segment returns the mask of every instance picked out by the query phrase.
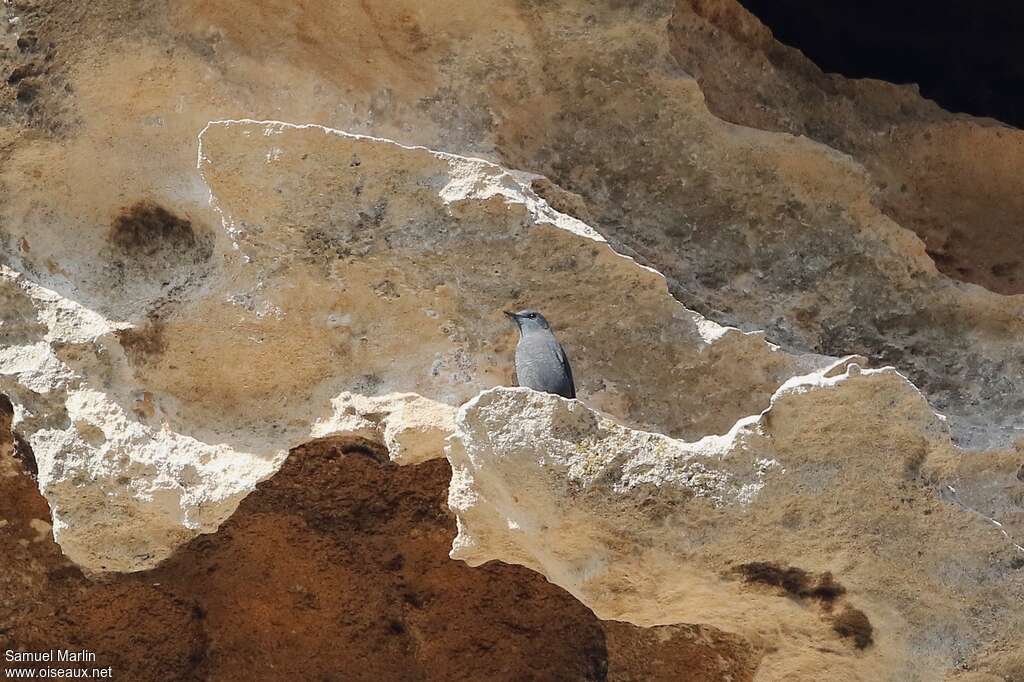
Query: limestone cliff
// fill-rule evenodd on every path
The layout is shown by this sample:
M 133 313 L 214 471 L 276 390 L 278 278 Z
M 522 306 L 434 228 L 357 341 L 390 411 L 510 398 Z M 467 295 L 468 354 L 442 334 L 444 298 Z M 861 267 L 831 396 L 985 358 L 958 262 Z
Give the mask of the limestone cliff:
M 1024 133 L 996 122 L 947 113 L 910 88 L 823 74 L 733 1 L 329 3 L 224 0 L 69 3 L 21 0 L 3 5 L 8 29 L 0 61 L 9 74 L 0 96 L 0 494 L 0 639 L 8 649 L 92 648 L 127 679 L 1017 680 L 1024 676 L 1024 440 L 1024 300 L 1018 254 Z M 514 337 L 500 310 L 528 305 L 544 311 L 572 356 L 580 401 L 510 387 Z

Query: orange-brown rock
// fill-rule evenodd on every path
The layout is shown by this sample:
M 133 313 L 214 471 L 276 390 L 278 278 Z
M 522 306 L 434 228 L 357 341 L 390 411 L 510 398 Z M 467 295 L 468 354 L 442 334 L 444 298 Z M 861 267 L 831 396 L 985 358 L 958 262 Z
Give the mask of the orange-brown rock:
M 476 570 L 446 556 L 456 529 L 444 501 L 450 469 L 443 459 L 402 468 L 379 459 L 380 452 L 340 442 L 318 442 L 296 450 L 280 473 L 250 496 L 220 532 L 197 539 L 155 571 L 90 580 L 62 556 L 42 522 L 50 515 L 32 480 L 7 450 L 0 454 L 0 548 L 4 561 L 0 577 L 0 648 L 27 651 L 63 648 L 94 651 L 99 667 L 113 666 L 114 678 L 140 682 L 214 680 L 546 680 L 690 681 L 751 680 L 759 654 L 747 641 L 712 629 L 680 625 L 645 629 L 623 623 L 601 621 L 568 594 L 527 569 L 494 562 Z

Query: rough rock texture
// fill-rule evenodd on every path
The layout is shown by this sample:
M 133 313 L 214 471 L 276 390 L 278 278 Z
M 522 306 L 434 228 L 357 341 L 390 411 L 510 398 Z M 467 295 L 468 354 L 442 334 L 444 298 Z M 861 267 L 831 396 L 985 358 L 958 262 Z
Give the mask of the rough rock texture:
M 500 309 L 534 304 L 564 325 L 588 402 L 634 424 L 689 437 L 728 430 L 736 419 L 761 409 L 786 377 L 825 362 L 824 358 L 784 354 L 757 335 L 721 327 L 685 309 L 671 298 L 661 276 L 614 252 L 591 228 L 550 208 L 523 179 L 492 164 L 308 126 L 240 121 L 212 123 L 202 132 L 198 166 L 223 223 L 208 228 L 149 204 L 118 215 L 111 228 L 78 235 L 78 247 L 98 254 L 58 280 L 65 292 L 106 311 L 115 297 L 100 297 L 135 272 L 141 286 L 122 289 L 128 314 L 146 316 L 135 326 L 109 319 L 4 267 L 6 349 L 0 357 L 0 390 L 16 404 L 14 426 L 36 454 L 41 488 L 53 510 L 55 538 L 75 561 L 96 571 L 150 568 L 198 532 L 210 532 L 232 512 L 242 497 L 279 467 L 286 450 L 312 438 L 347 435 L 383 441 L 397 461 L 413 462 L 439 456 L 454 408 L 483 388 L 507 381 L 508 328 Z M 681 389 L 694 397 L 691 409 L 679 410 Z M 30 253 L 18 262 L 31 273 Z
M 901 367 L 951 421 L 955 439 L 972 445 L 1010 444 L 1020 435 L 1024 372 L 1016 345 L 1023 332 L 1020 300 L 961 285 L 938 274 L 929 250 L 944 271 L 1007 293 L 1019 291 L 1019 249 L 1021 133 L 1013 128 L 944 113 L 908 89 L 825 77 L 804 59 L 779 47 L 733 0 L 645 0 L 637 3 L 567 2 L 388 3 L 180 2 L 15 3 L 19 30 L 32 38 L 4 58 L 11 68 L 41 63 L 44 72 L 6 88 L 12 113 L 30 126 L 4 130 L 1 214 L 8 252 L 27 248 L 38 278 L 58 289 L 67 261 L 98 255 L 86 242 L 94 230 L 107 229 L 120 212 L 148 199 L 198 224 L 215 225 L 193 170 L 195 134 L 210 120 L 246 117 L 314 123 L 499 161 L 508 167 L 539 172 L 580 196 L 593 225 L 619 249 L 638 256 L 667 276 L 682 303 L 722 323 L 767 331 L 771 340 L 797 350 L 839 355 L 852 351 Z M 90 306 L 104 305 L 136 325 L 159 296 L 146 274 L 126 264 L 124 286 L 94 291 Z M 69 229 L 57 245 L 43 238 L 52 224 Z M 34 95 L 20 103 L 14 91 L 30 80 Z M 79 300 L 89 288 L 70 272 Z M 57 130 L 60 141 L 37 134 Z
M 345 392 L 332 400 L 332 413 L 330 417 L 314 424 L 311 435 L 318 439 L 336 437 L 359 438 L 369 442 L 383 444 L 390 459 L 397 464 L 416 464 L 436 457 L 443 449 L 445 440 L 454 429 L 455 409 L 448 405 L 427 399 L 415 394 L 395 394 L 379 397 L 371 397 Z
M 708 628 L 672 626 L 650 629 L 600 620 L 565 592 L 524 568 L 493 563 L 476 570 L 446 557 L 455 531 L 443 501 L 450 470 L 444 460 L 400 468 L 379 459 L 357 443 L 333 438 L 295 450 L 281 471 L 251 494 L 218 533 L 194 540 L 155 571 L 88 581 L 51 540 L 46 502 L 4 447 L 11 443 L 0 436 L 0 549 L 5 560 L 0 576 L 0 649 L 30 650 L 65 647 L 95 651 L 100 665 L 114 667 L 115 679 L 146 681 L 329 679 L 360 680 L 611 680 L 626 682 L 685 679 L 693 682 L 750 681 L 760 652 L 741 638 Z
M 1020 239 L 1024 201 L 1019 170 L 1024 160 L 1024 133 L 994 121 L 952 115 L 919 96 L 914 87 L 823 74 L 799 53 L 774 42 L 764 26 L 734 2 L 705 0 L 679 4 L 670 23 L 673 55 L 681 66 L 697 78 L 712 113 L 738 124 L 804 136 L 845 153 L 864 166 L 863 197 L 886 216 L 918 235 L 940 272 L 1003 294 L 1024 294 L 1024 261 Z M 828 251 L 810 243 L 816 230 L 794 244 L 792 257 L 811 266 L 792 266 L 792 285 L 773 288 L 771 297 L 758 296 L 738 315 L 736 287 L 728 286 L 716 294 L 723 302 L 715 319 L 737 321 L 770 329 L 769 337 L 828 353 L 859 352 L 901 366 L 951 420 L 956 437 L 980 443 L 1011 442 L 1020 435 L 1022 364 L 1014 348 L 1021 337 L 1021 298 L 996 296 L 891 266 L 899 251 L 882 260 L 870 256 L 850 240 L 863 241 L 858 227 L 868 216 L 844 208 L 827 217 L 803 200 L 788 207 L 792 221 L 811 226 L 830 225 Z
M 934 680 L 987 646 L 1014 648 L 1024 635 L 1024 548 L 989 518 L 963 509 L 951 485 L 960 464 L 945 427 L 916 389 L 893 369 L 863 370 L 854 362 L 843 373 L 825 372 L 795 378 L 780 388 L 762 415 L 741 421 L 726 436 L 710 436 L 691 443 L 619 426 L 579 403 L 522 389 L 492 389 L 462 407 L 448 455 L 454 467 L 449 504 L 458 515 L 459 531 L 451 555 L 476 565 L 496 558 L 522 564 L 547 576 L 604 617 L 648 626 L 694 619 L 744 635 L 768 651 L 758 670 L 763 679 L 873 679 Z
M 307 442 L 343 438 L 369 456 L 434 468 L 457 407 L 489 387 L 511 383 L 512 334 L 498 311 L 527 302 L 546 311 L 572 355 L 583 402 L 626 443 L 644 429 L 675 455 L 652 469 L 678 482 L 668 463 L 748 434 L 779 466 L 756 467 L 739 454 L 698 480 L 731 493 L 702 498 L 674 485 L 643 489 L 652 513 L 704 510 L 671 539 L 612 524 L 613 541 L 582 549 L 622 559 L 602 576 L 637 571 L 618 601 L 563 564 L 575 544 L 535 551 L 503 540 L 488 552 L 537 568 L 595 609 L 650 623 L 717 623 L 729 631 L 680 627 L 657 638 L 686 642 L 694 671 L 718 656 L 737 677 L 820 679 L 823 664 L 851 678 L 904 680 L 911 651 L 936 675 L 1012 680 L 1024 675 L 1017 635 L 1021 562 L 1011 555 L 1023 534 L 1024 304 L 1020 282 L 1020 130 L 943 112 L 910 89 L 832 78 L 779 44 L 732 0 L 313 3 L 223 0 L 15 0 L 4 4 L 0 65 L 0 396 L 14 435 L 3 445 L 38 474 L 58 542 L 69 557 L 90 571 L 156 569 L 162 583 L 192 569 L 181 557 L 226 524 L 260 482 L 271 487 L 294 462 L 286 453 Z M 607 641 L 635 648 L 618 660 L 625 680 L 684 669 L 641 630 L 603 625 Z M 319 571 L 346 553 L 330 543 L 232 553 L 224 562 Z M 147 627 L 193 633 L 167 643 L 166 661 L 203 647 L 184 601 L 156 610 Z M 695 611 L 685 594 L 660 595 L 644 569 L 671 565 L 678 575 L 710 588 Z M 985 452 L 955 451 L 922 398 L 890 371 L 846 377 L 849 352 L 864 366 L 895 365 L 947 419 L 952 442 Z M 62 604 L 70 593 L 28 571 L 9 578 L 38 585 L 30 602 L 11 587 L 5 608 Z M 590 659 L 573 643 L 540 678 L 581 678 Z M 368 671 L 395 670 L 397 651 L 382 643 L 357 660 Z M 593 509 L 632 508 L 637 498 L 598 484 Z M 73 584 L 74 595 L 104 584 L 150 584 L 150 573 Z M 117 617 L 94 624 L 119 645 L 128 626 Z M 644 565 L 607 548 L 661 553 Z M 46 534 L 35 511 L 35 526 L 18 525 L 18 540 Z M 391 580 L 375 562 L 360 589 Z M 295 496 L 263 521 L 286 524 Z M 334 621 L 308 613 L 306 638 Z M 815 388 L 793 394 L 791 378 L 811 375 Z M 248 611 L 253 623 L 290 605 Z M 828 487 L 838 477 L 865 499 Z M 492 522 L 476 541 L 505 537 Z M 536 453 L 536 477 L 555 476 Z M 765 623 L 736 622 L 757 607 Z M 153 668 L 136 677 L 163 680 L 168 670 Z M 503 591 L 486 608 L 511 609 Z M 375 623 L 376 602 L 357 616 Z M 165 603 L 150 591 L 134 603 Z M 568 599 L 556 613 L 581 613 Z M 537 503 L 561 497 L 541 488 Z

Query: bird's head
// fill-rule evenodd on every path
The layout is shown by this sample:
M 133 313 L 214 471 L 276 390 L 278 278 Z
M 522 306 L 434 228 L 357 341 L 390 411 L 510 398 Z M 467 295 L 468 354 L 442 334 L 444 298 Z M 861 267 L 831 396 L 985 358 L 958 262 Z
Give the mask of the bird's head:
M 540 312 L 530 309 L 526 309 L 515 313 L 504 310 L 506 316 L 516 323 L 521 333 L 525 334 L 531 331 L 547 330 L 550 328 L 548 322 Z

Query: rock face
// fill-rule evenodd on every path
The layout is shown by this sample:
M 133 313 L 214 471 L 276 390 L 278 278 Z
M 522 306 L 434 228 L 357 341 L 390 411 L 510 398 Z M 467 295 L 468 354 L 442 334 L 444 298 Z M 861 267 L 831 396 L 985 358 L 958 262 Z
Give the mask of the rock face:
M 621 426 L 581 404 L 523 389 L 492 389 L 462 407 L 448 453 L 454 469 L 448 505 L 457 513 L 459 531 L 451 555 L 475 566 L 496 558 L 538 570 L 605 618 L 649 626 L 697 619 L 760 643 L 768 653 L 758 669 L 764 679 L 877 679 L 934 680 L 980 642 L 995 636 L 998 646 L 1014 646 L 1024 633 L 1022 566 L 1024 550 L 994 521 L 963 508 L 948 481 L 955 480 L 959 454 L 953 453 L 947 429 L 913 386 L 892 369 L 864 370 L 852 363 L 842 372 L 821 372 L 792 379 L 779 389 L 762 415 L 739 421 L 729 433 L 690 443 Z
M 508 328 L 500 309 L 533 305 L 567 326 L 583 390 L 594 404 L 634 424 L 684 436 L 726 431 L 737 418 L 765 407 L 772 392 L 792 373 L 823 364 L 823 358 L 784 354 L 757 335 L 721 327 L 685 309 L 669 296 L 663 277 L 616 253 L 589 226 L 553 210 L 530 189 L 529 182 L 492 164 L 310 126 L 241 121 L 213 123 L 202 132 L 198 166 L 223 223 L 206 228 L 154 206 L 137 206 L 80 246 L 99 254 L 63 281 L 68 294 L 92 301 L 130 276 L 162 279 L 149 301 L 131 301 L 146 318 L 135 326 L 110 319 L 5 268 L 9 339 L 0 367 L 0 388 L 17 406 L 13 425 L 35 452 L 41 489 L 52 506 L 56 539 L 73 559 L 92 570 L 137 570 L 151 567 L 196 533 L 211 531 L 233 511 L 240 499 L 279 467 L 287 450 L 313 437 L 356 436 L 387 445 L 396 461 L 413 462 L 440 456 L 454 406 L 507 379 Z M 118 260 L 126 248 L 133 256 L 129 267 Z
M 90 595 L 156 605 L 144 635 L 174 629 L 157 667 L 125 659 L 137 679 L 255 676 L 284 663 L 279 652 L 262 659 L 249 649 L 298 623 L 290 646 L 327 659 L 319 673 L 431 679 L 674 679 L 686 668 L 698 679 L 1021 679 L 1024 367 L 1019 233 L 1021 131 L 945 112 L 909 88 L 830 77 L 778 42 L 733 0 L 422 3 L 17 0 L 4 4 L 0 94 L 0 453 L 11 498 L 1 496 L 0 538 L 20 562 L 4 575 L 0 636 L 15 646 L 44 646 L 33 617 L 72 640 L 124 632 L 117 609 L 94 621 L 80 600 L 66 622 L 41 606 Z M 580 403 L 509 389 L 514 335 L 499 311 L 528 305 L 543 310 L 572 356 Z M 428 618 L 400 600 L 400 587 L 420 566 L 471 591 L 503 619 L 484 640 L 438 637 L 455 621 L 448 587 Z M 454 471 L 449 501 L 459 523 L 453 554 L 475 565 L 494 559 L 527 567 L 471 568 L 438 555 L 454 534 L 443 506 L 446 443 Z M 379 596 L 332 635 L 359 653 L 350 661 L 316 637 L 342 617 L 351 594 Z M 369 464 L 392 472 L 333 486 L 335 468 Z M 245 567 L 249 580 L 190 588 L 203 573 Z M 399 625 L 360 644 L 358 635 L 385 612 Z M 511 603 L 525 593 L 546 622 L 519 620 Z M 49 547 L 46 512 L 25 476 L 32 476 L 49 509 L 53 537 L 76 569 Z M 324 587 L 285 598 L 290 571 Z M 291 608 L 278 629 L 232 636 Z M 506 640 L 526 648 L 474 668 Z M 395 494 L 368 494 L 389 477 L 408 477 Z M 296 475 L 309 451 L 335 462 Z M 264 568 L 287 567 L 247 601 Z M 334 507 L 345 503 L 354 523 L 339 535 Z M 397 550 L 389 537 L 409 532 L 416 550 Z M 231 620 L 232 599 L 245 601 L 247 618 Z M 383 523 L 397 506 L 409 523 Z
M 799 55 L 781 48 L 734 0 L 646 0 L 634 3 L 440 2 L 399 2 L 376 8 L 357 3 L 303 4 L 222 0 L 169 3 L 141 0 L 130 12 L 113 0 L 99 0 L 78 12 L 51 0 L 18 10 L 24 47 L 5 52 L 5 63 L 35 74 L 1 86 L 17 126 L 4 129 L 1 218 L 6 234 L 4 252 L 19 254 L 41 283 L 61 292 L 71 279 L 77 300 L 138 325 L 156 302 L 176 286 L 165 257 L 151 278 L 122 254 L 123 284 L 113 287 L 58 270 L 97 254 L 90 237 L 148 200 L 200 226 L 217 226 L 194 170 L 196 132 L 211 120 L 245 117 L 316 124 L 499 162 L 506 167 L 537 172 L 577 195 L 592 225 L 616 247 L 663 273 L 680 302 L 720 323 L 767 332 L 772 341 L 798 353 L 859 354 L 900 367 L 947 417 L 958 443 L 1007 447 L 1018 438 L 1024 404 L 1024 367 L 1016 346 L 1024 332 L 1019 298 L 1020 289 L 1018 231 L 1022 209 L 1018 172 L 1024 140 L 1017 129 L 945 113 L 907 88 L 826 77 Z M 199 234 L 190 258 L 202 260 L 207 244 Z M 939 274 L 943 272 L 990 288 L 967 286 Z M 59 141 L 19 130 L 62 135 Z
M 450 470 L 443 459 L 400 468 L 347 439 L 326 439 L 295 449 L 276 476 L 257 487 L 216 534 L 196 538 L 156 570 L 89 580 L 51 543 L 46 502 L 6 452 L 0 452 L 0 513 L 11 526 L 0 529 L 0 549 L 5 560 L 0 576 L 0 646 L 17 650 L 88 649 L 123 679 L 174 682 L 298 679 L 473 681 L 484 679 L 553 679 L 636 681 L 672 678 L 682 668 L 693 682 L 750 681 L 760 652 L 738 635 L 687 625 L 641 628 L 620 622 L 603 622 L 571 596 L 525 568 L 495 563 L 476 569 L 447 558 L 455 527 L 443 504 Z
M 862 169 L 864 183 L 856 193 L 871 207 L 864 213 L 852 209 L 833 210 L 845 201 L 808 202 L 804 195 L 780 213 L 780 227 L 789 234 L 788 253 L 771 252 L 765 288 L 750 288 L 753 298 L 740 314 L 736 305 L 748 284 L 727 283 L 715 293 L 702 283 L 683 284 L 701 300 L 720 299 L 719 314 L 700 308 L 717 320 L 768 328 L 770 338 L 827 353 L 862 353 L 902 368 L 949 419 L 956 439 L 967 444 L 1010 444 L 1019 437 L 1021 357 L 1015 350 L 1021 331 L 1022 256 L 1019 239 L 1024 202 L 1017 170 L 1024 161 L 1024 134 L 996 121 L 951 115 L 919 95 L 915 88 L 868 80 L 850 80 L 821 72 L 796 51 L 776 43 L 766 29 L 736 2 L 679 2 L 670 24 L 673 57 L 698 80 L 710 111 L 730 122 L 810 139 L 849 155 Z M 933 275 L 931 266 L 905 268 L 919 257 L 920 243 L 911 248 L 917 255 L 910 258 L 906 245 L 871 253 L 864 238 L 892 221 L 916 234 L 939 270 L 950 278 L 982 285 L 988 290 L 1013 296 L 995 296 L 977 287 L 965 287 Z M 805 232 L 804 225 L 830 225 L 828 246 L 818 240 L 817 229 Z M 671 277 L 674 268 L 663 258 L 656 260 L 660 270 Z M 750 258 L 766 260 L 764 250 Z M 841 183 L 831 178 L 832 193 Z

